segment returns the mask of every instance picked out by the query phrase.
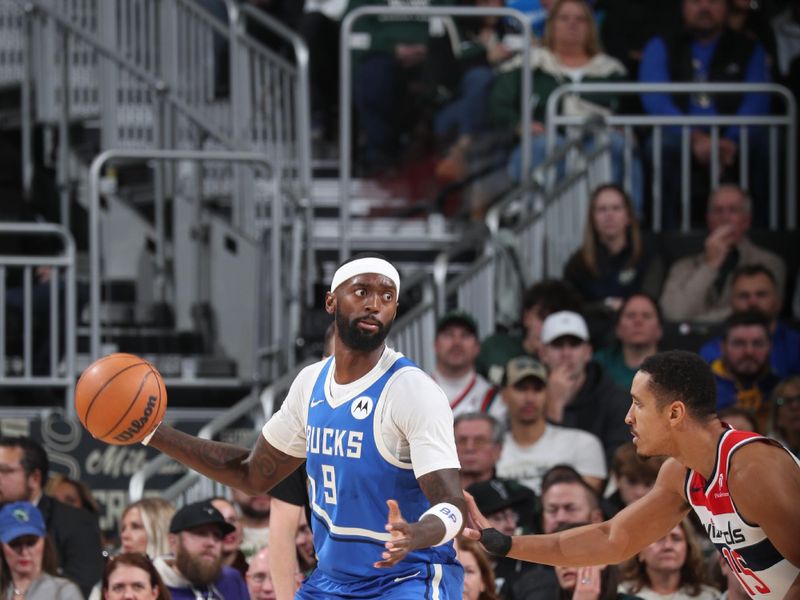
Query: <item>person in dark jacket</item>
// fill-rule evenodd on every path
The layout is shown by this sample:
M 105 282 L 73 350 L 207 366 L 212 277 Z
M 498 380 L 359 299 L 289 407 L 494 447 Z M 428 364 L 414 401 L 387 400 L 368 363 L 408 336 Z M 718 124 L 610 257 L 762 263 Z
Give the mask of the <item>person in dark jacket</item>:
M 638 80 L 645 83 L 682 82 L 739 83 L 764 83 L 770 81 L 767 57 L 763 47 L 751 38 L 727 27 L 728 11 L 726 0 L 683 0 L 683 30 L 673 35 L 658 36 L 650 40 L 643 51 Z M 707 93 L 686 94 L 646 93 L 641 99 L 646 113 L 652 115 L 737 115 L 748 116 L 769 114 L 769 96 L 757 93 L 712 95 Z M 721 128 L 717 149 L 712 149 L 712 136 L 708 128 L 692 127 L 690 140 L 692 157 L 699 168 L 708 168 L 716 150 L 718 154 L 722 177 L 738 175 L 739 161 L 740 128 L 735 126 Z M 748 140 L 750 164 L 750 190 L 759 200 L 766 197 L 769 152 L 764 128 L 750 128 Z M 681 180 L 689 175 L 677 176 L 674 169 L 663 168 L 661 184 L 665 227 L 677 227 Z M 664 127 L 662 131 L 662 165 L 680 165 L 682 130 L 678 127 Z M 759 224 L 766 224 L 766 210 L 759 210 L 756 215 Z M 652 139 L 648 145 L 649 155 L 653 156 Z M 704 190 L 697 189 L 696 196 L 704 196 Z M 767 203 L 756 204 L 766 209 Z M 692 179 L 707 181 L 708 177 Z
M 562 311 L 549 315 L 543 323 L 541 333 L 542 349 L 540 358 L 549 369 L 547 415 L 550 422 L 567 427 L 576 427 L 594 434 L 602 441 L 608 465 L 617 447 L 630 439 L 629 429 L 624 420 L 630 404 L 628 393 L 617 387 L 598 364 L 591 361 L 592 352 L 587 325 L 582 316 L 570 311 Z
M 0 504 L 23 501 L 31 502 L 37 507 L 43 518 L 47 532 L 57 551 L 59 562 L 58 574 L 76 582 L 84 595 L 88 596 L 93 586 L 102 578 L 103 562 L 98 521 L 91 513 L 62 503 L 44 494 L 42 485 L 48 478 L 49 462 L 46 451 L 38 442 L 26 437 L 1 437 L 0 442 L 0 494 Z
M 576 288 L 588 306 L 601 306 L 614 311 L 618 311 L 624 300 L 635 293 L 643 291 L 649 295 L 658 297 L 664 273 L 663 264 L 659 257 L 645 247 L 631 199 L 623 189 L 614 184 L 604 184 L 595 189 L 590 199 L 582 246 L 571 256 L 564 269 L 564 278 Z

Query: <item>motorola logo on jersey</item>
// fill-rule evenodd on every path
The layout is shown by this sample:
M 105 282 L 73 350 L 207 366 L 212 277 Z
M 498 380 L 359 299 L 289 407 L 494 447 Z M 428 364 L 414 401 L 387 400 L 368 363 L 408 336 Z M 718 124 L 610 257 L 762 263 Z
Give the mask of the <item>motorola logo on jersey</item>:
M 371 397 L 363 396 L 353 400 L 351 404 L 351 415 L 358 420 L 362 420 L 366 418 L 371 414 L 373 407 L 373 401 Z

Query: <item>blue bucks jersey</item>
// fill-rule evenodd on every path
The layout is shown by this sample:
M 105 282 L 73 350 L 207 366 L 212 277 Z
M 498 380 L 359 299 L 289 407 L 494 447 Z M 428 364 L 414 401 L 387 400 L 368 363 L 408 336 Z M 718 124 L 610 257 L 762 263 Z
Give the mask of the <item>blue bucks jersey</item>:
M 387 499 L 396 499 L 407 522 L 415 522 L 430 506 L 417 482 L 410 464 L 402 463 L 383 447 L 381 435 L 380 413 L 385 407 L 387 383 L 402 370 L 419 368 L 402 356 L 370 387 L 336 408 L 330 406 L 325 391 L 325 382 L 333 359 L 326 362 L 314 386 L 309 402 L 307 425 L 307 468 L 312 506 L 314 542 L 319 564 L 317 575 L 338 586 L 357 588 L 366 583 L 393 582 L 415 573 L 422 578 L 433 578 L 436 572 L 441 580 L 442 565 L 459 568 L 451 543 L 410 553 L 404 561 L 389 569 L 377 569 L 372 564 L 379 560 L 390 535 L 385 529 L 388 514 Z

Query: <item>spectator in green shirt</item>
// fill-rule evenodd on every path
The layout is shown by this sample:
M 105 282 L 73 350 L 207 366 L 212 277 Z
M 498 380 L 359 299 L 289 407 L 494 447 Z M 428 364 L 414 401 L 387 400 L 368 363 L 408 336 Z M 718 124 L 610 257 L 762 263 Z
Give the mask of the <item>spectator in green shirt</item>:
M 594 360 L 599 363 L 615 383 L 624 390 L 629 390 L 635 373 L 644 360 L 658 351 L 658 344 L 663 334 L 661 313 L 657 303 L 652 297 L 642 293 L 635 293 L 625 300 L 617 315 L 615 334 L 618 341 L 612 346 L 598 350 L 594 355 Z

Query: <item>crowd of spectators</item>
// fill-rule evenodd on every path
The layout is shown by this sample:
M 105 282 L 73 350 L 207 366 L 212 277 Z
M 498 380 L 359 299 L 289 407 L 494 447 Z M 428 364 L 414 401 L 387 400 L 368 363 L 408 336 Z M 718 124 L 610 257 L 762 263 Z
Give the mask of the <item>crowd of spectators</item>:
M 545 111 L 549 95 L 561 84 L 576 82 L 668 82 L 781 83 L 797 92 L 800 81 L 800 11 L 793 2 L 752 3 L 745 0 L 666 0 L 660 1 L 608 0 L 306 0 L 302 12 L 284 0 L 249 0 L 299 32 L 309 45 L 313 138 L 333 142 L 337 138 L 339 36 L 342 19 L 361 6 L 423 7 L 454 6 L 521 9 L 531 20 L 534 35 L 529 64 L 523 66 L 522 37 L 516 19 L 496 16 L 421 19 L 381 15 L 358 18 L 351 34 L 352 97 L 355 120 L 356 162 L 366 175 L 401 169 L 403 162 L 436 155 L 435 175 L 445 184 L 469 180 L 480 160 L 473 156 L 487 150 L 503 157 L 511 181 L 521 180 L 520 135 L 523 123 L 531 125 L 533 168 L 546 160 Z M 708 193 L 712 158 L 717 157 L 721 180 L 739 180 L 742 128 L 735 126 L 722 127 L 717 137 L 706 126 L 690 128 L 690 172 L 675 178 L 675 166 L 680 165 L 683 142 L 680 126 L 661 127 L 659 149 L 649 129 L 629 131 L 605 128 L 611 147 L 612 183 L 625 186 L 637 217 L 653 217 L 651 202 L 652 180 L 660 176 L 663 226 L 674 229 L 680 222 L 681 181 L 690 176 L 693 211 L 697 221 Z M 639 96 L 605 92 L 565 95 L 558 109 L 562 114 L 601 121 L 615 112 L 660 116 L 769 115 L 774 107 L 768 94 L 644 93 Z M 747 169 L 755 222 L 760 228 L 767 225 L 770 150 L 767 128 L 747 127 L 748 152 L 742 163 Z M 520 115 L 521 76 L 524 69 L 532 72 L 532 115 Z M 560 130 L 549 147 L 558 147 L 566 138 Z M 660 174 L 653 171 L 654 154 L 661 156 Z M 587 148 L 599 138 L 590 137 Z

